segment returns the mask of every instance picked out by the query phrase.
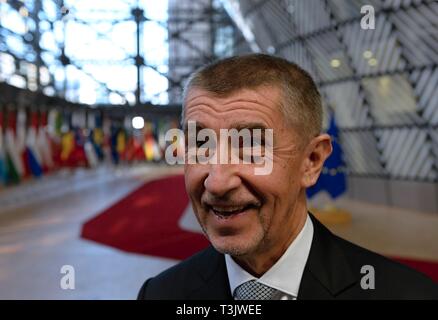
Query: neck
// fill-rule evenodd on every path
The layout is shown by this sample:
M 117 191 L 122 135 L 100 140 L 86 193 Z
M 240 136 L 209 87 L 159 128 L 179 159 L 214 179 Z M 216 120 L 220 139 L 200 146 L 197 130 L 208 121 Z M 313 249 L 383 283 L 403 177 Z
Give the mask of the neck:
M 266 239 L 264 244 L 258 249 L 256 251 L 244 256 L 234 257 L 233 258 L 241 267 L 254 276 L 258 278 L 268 271 L 281 257 L 296 238 L 303 228 L 307 218 L 307 206 L 306 206 L 305 197 L 303 202 L 298 201 L 291 213 L 289 221 L 282 228 L 281 236 L 279 235 L 273 239 Z

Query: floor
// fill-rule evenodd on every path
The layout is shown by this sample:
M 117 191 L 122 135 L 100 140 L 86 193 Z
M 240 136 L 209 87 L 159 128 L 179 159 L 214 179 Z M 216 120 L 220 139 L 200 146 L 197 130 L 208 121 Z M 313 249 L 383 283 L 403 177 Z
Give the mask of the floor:
M 81 224 L 123 197 L 146 181 L 168 174 L 181 173 L 181 168 L 170 168 L 163 165 L 150 165 L 130 168 L 120 168 L 104 167 L 92 170 L 64 171 L 36 182 L 30 181 L 17 187 L 0 190 L 0 299 L 134 299 L 143 280 L 178 262 L 178 261 L 127 253 L 79 238 Z M 353 216 L 351 223 L 328 226 L 332 231 L 356 243 L 381 253 L 388 255 L 438 261 L 438 214 L 433 215 L 351 201 L 344 199 L 338 203 Z M 75 289 L 70 291 L 62 289 L 60 283 L 62 279 L 61 268 L 65 265 L 74 266 Z
M 107 167 L 92 173 L 85 171 L 72 174 L 65 172 L 43 182 L 39 188 L 28 188 L 34 190 L 34 194 L 20 197 L 27 190 L 7 190 L 0 193 L 0 299 L 134 299 L 144 279 L 177 262 L 126 253 L 79 238 L 82 223 L 95 215 L 146 181 L 162 175 L 172 173 L 173 169 L 152 167 L 116 170 Z M 60 272 L 62 265 L 70 265 L 74 267 L 75 274 L 75 290 L 61 290 L 60 281 L 63 276 Z

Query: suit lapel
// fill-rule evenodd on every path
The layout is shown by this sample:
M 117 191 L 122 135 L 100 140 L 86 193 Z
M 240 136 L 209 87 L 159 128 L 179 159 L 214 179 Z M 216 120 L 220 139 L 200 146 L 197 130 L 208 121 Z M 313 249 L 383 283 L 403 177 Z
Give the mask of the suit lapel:
M 350 265 L 343 251 L 339 246 L 334 235 L 315 218 L 310 214 L 314 228 L 314 233 L 311 248 L 301 282 L 300 289 L 298 295 L 298 299 L 334 299 L 338 294 L 358 281 L 358 275 L 354 274 Z
M 205 251 L 197 270 L 192 289 L 188 296 L 189 299 L 220 300 L 227 300 L 232 299 L 225 262 L 224 256 L 218 252 L 211 246 Z

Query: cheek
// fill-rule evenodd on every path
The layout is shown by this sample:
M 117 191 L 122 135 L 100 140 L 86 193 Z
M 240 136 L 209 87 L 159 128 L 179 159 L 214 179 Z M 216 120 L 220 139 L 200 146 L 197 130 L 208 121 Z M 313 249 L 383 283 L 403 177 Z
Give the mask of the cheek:
M 269 175 L 261 176 L 256 176 L 251 174 L 251 170 L 245 173 L 244 178 L 259 195 L 263 198 L 265 207 L 263 211 L 264 221 L 268 223 L 273 218 L 272 213 L 275 212 L 284 212 L 294 202 L 300 189 L 299 171 L 289 166 L 274 165 L 273 171 Z M 242 169 L 242 172 L 246 169 Z
M 301 179 L 302 174 L 301 169 L 301 162 L 299 157 L 287 157 L 279 158 L 276 162 L 275 160 L 272 172 L 272 176 L 276 179 L 282 184 L 291 187 L 299 183 Z
M 186 190 L 189 195 L 193 200 L 191 201 L 196 200 L 197 195 L 201 193 L 203 189 L 203 185 L 204 181 L 205 173 L 203 169 L 204 166 L 196 164 L 192 165 L 186 164 L 184 170 L 185 184 Z M 195 199 L 192 198 L 195 197 Z

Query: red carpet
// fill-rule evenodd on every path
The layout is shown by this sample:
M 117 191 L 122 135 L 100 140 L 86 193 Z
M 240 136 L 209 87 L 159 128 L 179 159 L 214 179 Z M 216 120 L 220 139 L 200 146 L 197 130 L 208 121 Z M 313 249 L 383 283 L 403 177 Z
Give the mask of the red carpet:
M 200 234 L 183 230 L 178 226 L 178 222 L 189 202 L 185 189 L 183 176 L 179 175 L 160 179 L 145 184 L 106 210 L 84 224 L 81 237 L 130 252 L 175 259 L 185 259 L 209 245 L 207 239 Z M 426 274 L 438 283 L 438 262 L 431 262 L 401 258 L 392 258 L 396 260 Z
M 406 265 L 427 275 L 437 283 L 438 283 L 438 262 L 425 261 L 419 260 L 415 260 L 403 258 L 391 258 L 394 260 Z
M 84 224 L 81 237 L 111 246 L 125 251 L 175 259 L 183 259 L 195 253 L 208 246 L 208 240 L 200 234 L 183 230 L 178 226 L 178 222 L 189 202 L 185 189 L 183 176 L 179 175 L 165 178 L 147 183 L 142 186 L 106 210 Z

